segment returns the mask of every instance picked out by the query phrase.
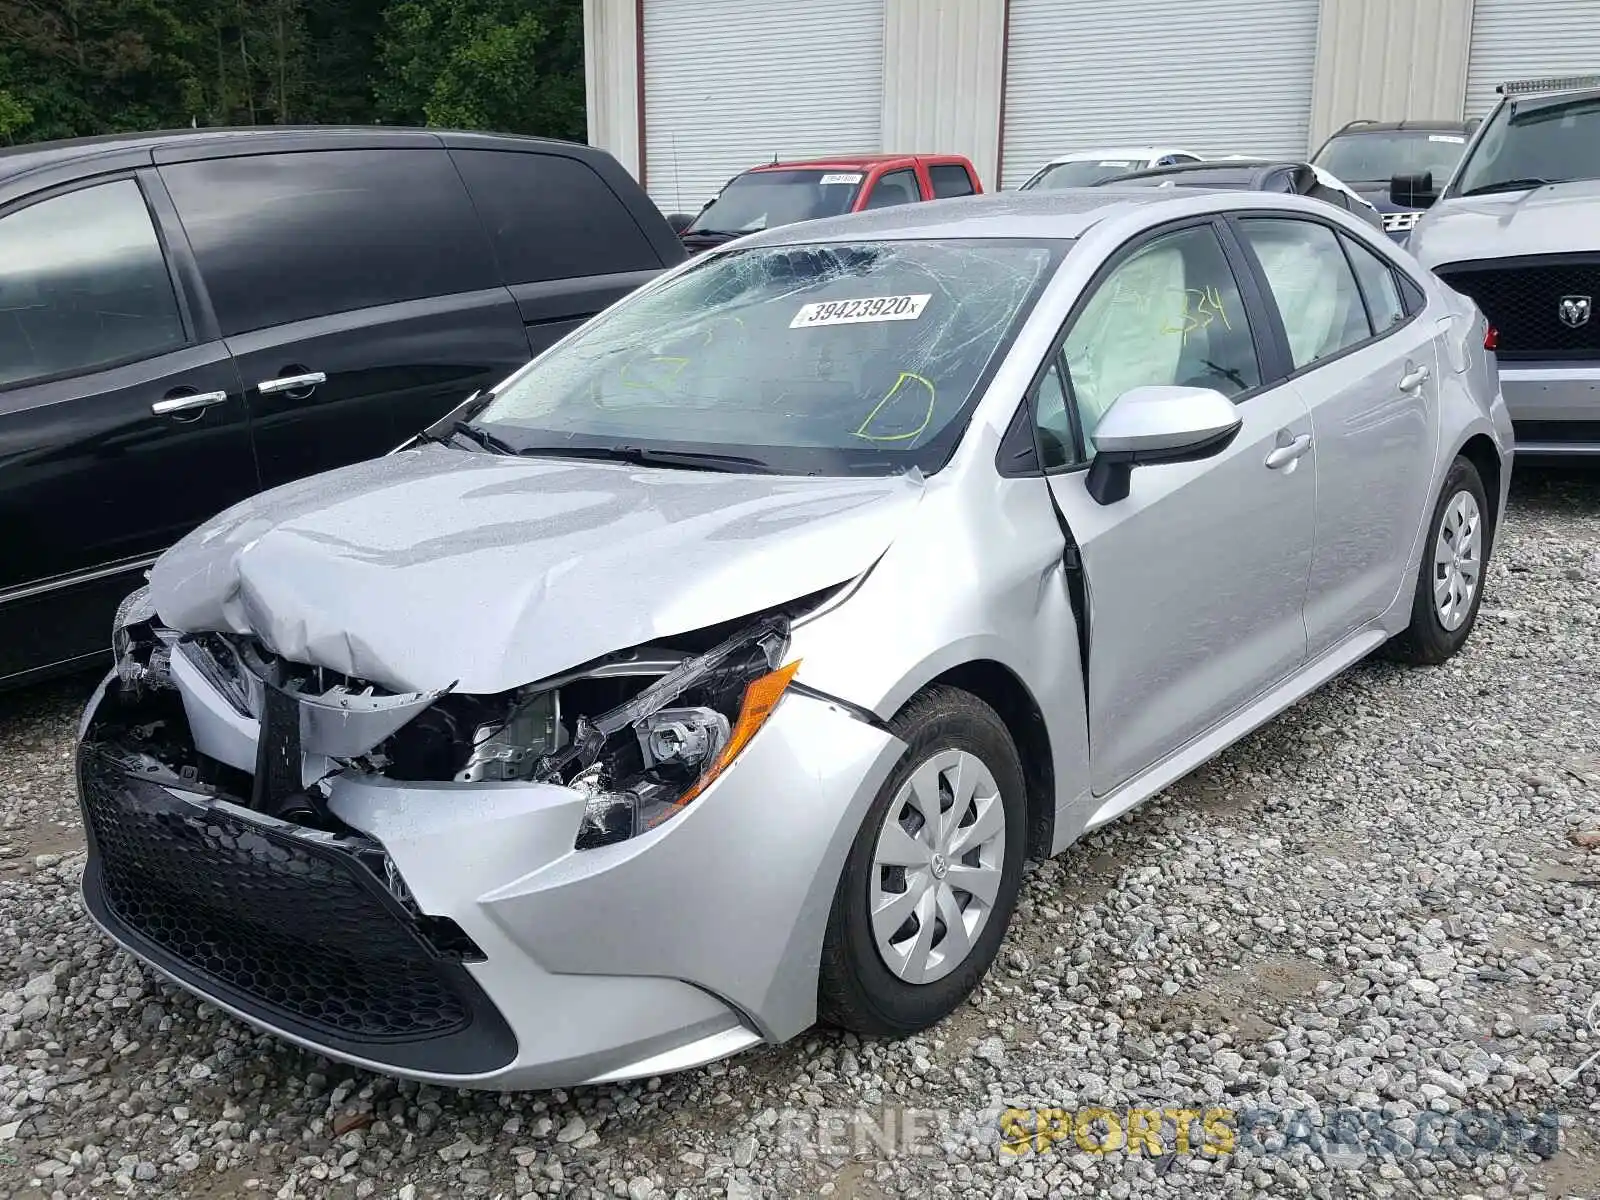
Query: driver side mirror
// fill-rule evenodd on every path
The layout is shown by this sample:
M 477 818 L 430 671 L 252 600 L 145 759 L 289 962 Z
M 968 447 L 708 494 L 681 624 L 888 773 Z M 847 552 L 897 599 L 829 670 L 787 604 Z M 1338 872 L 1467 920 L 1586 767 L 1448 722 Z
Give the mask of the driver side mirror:
M 1390 201 L 1397 206 L 1417 209 L 1430 207 L 1439 198 L 1433 184 L 1432 172 L 1422 174 L 1404 175 L 1396 175 L 1392 177 L 1390 187 Z
M 681 235 L 693 222 L 695 218 L 692 214 L 675 213 L 667 216 L 667 221 L 674 235 Z
M 1119 396 L 1105 413 L 1091 437 L 1096 451 L 1085 483 L 1090 496 L 1103 506 L 1127 498 L 1134 466 L 1198 461 L 1218 454 L 1231 443 L 1243 423 L 1235 403 L 1214 389 L 1172 386 L 1146 386 L 1132 389 Z

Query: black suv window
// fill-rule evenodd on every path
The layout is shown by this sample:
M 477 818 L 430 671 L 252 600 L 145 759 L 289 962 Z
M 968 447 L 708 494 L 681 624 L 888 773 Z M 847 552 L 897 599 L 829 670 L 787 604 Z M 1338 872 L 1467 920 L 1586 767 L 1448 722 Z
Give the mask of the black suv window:
M 967 169 L 959 164 L 940 164 L 928 166 L 928 170 L 934 198 L 950 198 L 975 194 L 975 189 Z
M 185 337 L 164 255 L 137 183 L 124 179 L 44 199 L 0 218 L 0 387 L 156 355 L 184 345 Z
M 620 199 L 588 165 L 576 159 L 550 154 L 486 150 L 453 150 L 453 154 L 479 214 L 488 229 L 506 284 L 516 284 L 588 275 L 660 269 L 662 261 Z
M 398 149 L 282 153 L 165 165 L 160 171 L 179 210 L 225 335 L 374 306 L 493 287 L 499 282 L 487 242 L 459 176 L 444 150 Z

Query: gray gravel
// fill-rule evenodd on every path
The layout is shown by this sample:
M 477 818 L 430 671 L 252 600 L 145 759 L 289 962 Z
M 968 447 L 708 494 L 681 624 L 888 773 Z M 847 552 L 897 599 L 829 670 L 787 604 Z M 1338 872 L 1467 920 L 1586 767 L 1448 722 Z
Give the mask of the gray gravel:
M 1366 663 L 1137 813 L 1033 872 L 1002 960 L 974 1003 L 923 1039 L 883 1045 L 825 1032 L 700 1071 L 634 1085 L 515 1096 L 456 1094 L 365 1075 L 261 1037 L 158 981 L 86 926 L 76 890 L 84 856 L 69 774 L 70 743 L 84 679 L 0 698 L 0 1196 L 144 1195 L 313 1197 L 762 1196 L 1504 1196 L 1600 1197 L 1600 1065 L 1572 1074 L 1600 1045 L 1585 1012 L 1600 988 L 1600 851 L 1583 848 L 1600 825 L 1600 477 L 1525 473 L 1477 633 L 1464 656 L 1433 672 Z M 1230 1155 L 1174 1154 L 1170 1127 L 1160 1155 L 1089 1154 L 1069 1140 L 1040 1155 L 999 1149 L 1005 1107 L 1205 1108 L 1226 1104 L 1236 1109 L 1387 1112 L 1388 1130 L 1416 1140 L 1467 1110 L 1556 1114 L 1562 1127 L 1517 1145 L 1412 1147 L 1389 1136 L 1352 1149 L 1271 1135 Z

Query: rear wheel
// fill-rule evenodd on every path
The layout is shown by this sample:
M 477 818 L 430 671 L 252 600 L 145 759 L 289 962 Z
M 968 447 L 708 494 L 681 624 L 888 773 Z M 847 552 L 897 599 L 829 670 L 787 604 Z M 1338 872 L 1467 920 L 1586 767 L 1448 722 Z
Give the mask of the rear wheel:
M 1026 805 L 1021 764 L 1007 727 L 988 705 L 959 689 L 939 687 L 915 699 L 891 726 L 908 748 L 876 798 L 854 842 L 835 895 L 824 944 L 819 983 L 819 1015 L 826 1021 L 863 1034 L 903 1036 L 928 1028 L 955 1009 L 970 994 L 993 961 L 1015 908 L 1025 854 Z
M 1464 456 L 1452 463 L 1430 524 L 1415 591 L 1410 626 L 1388 644 L 1390 657 L 1417 665 L 1438 665 L 1452 657 L 1468 639 L 1474 627 L 1485 581 L 1489 544 L 1489 505 L 1479 472 Z

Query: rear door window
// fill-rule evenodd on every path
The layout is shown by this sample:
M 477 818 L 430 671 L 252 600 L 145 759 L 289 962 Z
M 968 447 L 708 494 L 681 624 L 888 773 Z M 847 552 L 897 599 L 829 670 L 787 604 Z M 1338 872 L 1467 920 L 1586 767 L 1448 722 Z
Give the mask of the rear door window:
M 1329 227 L 1303 219 L 1275 218 L 1245 218 L 1238 222 L 1246 240 L 1255 252 L 1283 322 L 1296 371 L 1369 339 L 1372 335 L 1363 298 L 1336 233 Z
M 156 356 L 184 345 L 186 339 L 166 261 L 141 191 L 133 180 L 125 179 L 50 197 L 0 217 L 0 387 Z
M 505 284 L 519 284 L 592 275 L 661 269 L 663 263 L 621 200 L 586 163 L 556 154 L 460 149 L 451 151 L 493 245 Z
M 171 164 L 159 168 L 188 233 L 224 336 L 325 315 L 497 286 L 498 277 L 487 240 L 459 176 L 444 150 L 399 148 L 282 153 Z
M 951 198 L 975 194 L 976 189 L 966 167 L 960 164 L 938 164 L 927 167 L 934 198 Z

